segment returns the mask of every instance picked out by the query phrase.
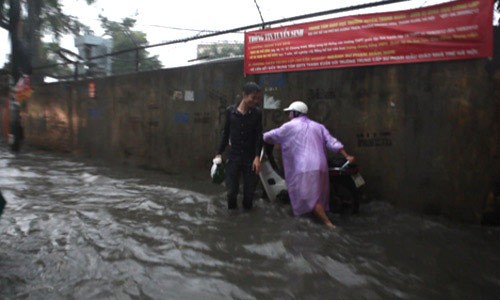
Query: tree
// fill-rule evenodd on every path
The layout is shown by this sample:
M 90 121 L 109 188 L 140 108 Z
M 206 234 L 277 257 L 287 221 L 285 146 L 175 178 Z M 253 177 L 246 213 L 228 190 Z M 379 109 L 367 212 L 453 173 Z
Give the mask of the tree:
M 0 0 L 0 27 L 9 31 L 11 43 L 11 73 L 16 81 L 22 73 L 31 74 L 33 70 L 40 66 L 45 47 L 42 43 L 42 35 L 47 34 L 51 34 L 57 43 L 63 34 L 78 34 L 84 29 L 88 29 L 88 27 L 79 22 L 77 18 L 63 13 L 61 1 L 57 0 L 44 1 L 40 0 Z M 39 82 L 44 75 L 36 71 L 32 78 L 32 82 Z M 87 4 L 92 4 L 96 0 L 85 0 Z M 20 12 L 27 11 L 27 17 Z
M 131 30 L 135 24 L 136 20 L 130 17 L 124 18 L 121 22 L 111 21 L 107 18 L 100 15 L 101 25 L 107 35 L 111 36 L 113 41 L 113 52 L 121 52 L 121 53 L 113 56 L 112 70 L 113 74 L 130 73 L 128 72 L 153 70 L 162 68 L 162 64 L 157 55 L 149 56 L 149 53 L 143 48 L 148 45 L 148 43 L 145 32 Z
M 66 64 L 61 64 L 61 52 L 66 57 L 68 57 L 66 53 L 62 51 L 58 43 L 56 42 L 50 42 L 48 43 L 42 42 L 39 62 L 41 66 L 53 66 L 47 71 L 43 73 L 46 75 L 54 78 L 61 79 L 74 78 L 74 71 Z M 68 62 L 64 58 L 63 61 Z
M 22 57 L 27 55 L 27 48 L 23 46 L 22 42 L 20 38 L 21 5 L 19 1 L 9 0 L 8 7 L 6 1 L 0 0 L 0 26 L 9 31 L 11 42 L 11 61 L 12 75 L 16 81 L 20 77 L 20 73 L 24 71 L 26 73 L 31 73 L 31 66 L 26 63 L 22 63 L 27 61 Z
M 220 42 L 219 43 L 203 44 L 198 45 L 197 54 L 197 59 L 212 59 L 229 57 L 240 56 L 244 54 L 244 44 L 240 43 Z
M 496 9 L 499 14 L 500 12 L 500 0 L 496 0 Z M 498 21 L 499 25 L 500 27 L 500 17 Z

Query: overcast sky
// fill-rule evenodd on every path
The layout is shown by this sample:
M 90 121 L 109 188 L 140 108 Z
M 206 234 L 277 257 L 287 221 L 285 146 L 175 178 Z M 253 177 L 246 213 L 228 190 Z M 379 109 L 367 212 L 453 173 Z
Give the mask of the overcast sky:
M 79 18 L 82 23 L 89 25 L 97 36 L 104 34 L 97 16 L 100 14 L 114 21 L 119 21 L 128 16 L 137 19 L 135 30 L 145 32 L 150 44 L 156 44 L 168 41 L 195 36 L 204 30 L 213 31 L 231 29 L 260 23 L 261 19 L 255 3 L 259 6 L 264 21 L 271 21 L 343 7 L 347 7 L 369 2 L 376 2 L 381 0 L 311 0 L 307 1 L 291 0 L 214 0 L 210 1 L 196 0 L 166 1 L 151 0 L 127 1 L 98 0 L 91 6 L 86 5 L 84 0 L 62 0 L 64 4 L 64 11 Z M 180 61 L 184 62 L 196 57 L 196 43 L 208 42 L 208 40 L 198 40 L 192 43 L 150 48 L 148 51 L 153 54 L 158 54 L 165 66 L 174 66 Z M 375 11 L 391 11 L 422 7 L 450 1 L 451 0 L 410 0 L 397 4 L 381 6 Z M 4 64 L 7 55 L 10 51 L 10 43 L 6 30 L 0 30 L 0 66 Z M 209 41 L 236 41 L 243 42 L 243 33 L 214 37 Z M 61 46 L 76 52 L 72 36 L 61 40 Z M 375 10 L 356 10 L 346 14 L 350 15 L 365 14 Z M 322 17 L 322 19 L 339 17 L 344 15 L 337 14 Z M 297 21 L 302 23 L 313 20 Z

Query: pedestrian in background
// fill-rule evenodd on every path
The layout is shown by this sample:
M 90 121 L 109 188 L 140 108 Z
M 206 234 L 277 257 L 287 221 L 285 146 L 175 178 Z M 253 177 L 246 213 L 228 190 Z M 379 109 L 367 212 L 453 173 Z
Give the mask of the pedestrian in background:
M 225 181 L 227 190 L 227 197 L 228 209 L 237 209 L 237 196 L 239 192 L 240 177 L 243 177 L 243 207 L 248 210 L 252 208 L 254 195 L 260 169 L 260 155 L 263 143 L 262 138 L 262 111 L 258 106 L 262 98 L 261 88 L 255 82 L 248 82 L 243 86 L 242 99 L 238 104 L 227 107 L 225 115 L 225 122 L 221 139 L 215 159 L 221 159 L 226 147 L 228 147 L 226 166 L 226 177 Z
M 268 144 L 280 144 L 282 149 L 282 157 L 284 168 L 285 178 L 294 215 L 297 216 L 312 212 L 326 225 L 331 228 L 336 228 L 325 213 L 329 210 L 329 177 L 327 159 L 327 150 L 334 152 L 339 152 L 350 162 L 354 162 L 354 157 L 349 155 L 344 149 L 343 144 L 330 134 L 324 125 L 311 120 L 307 117 L 308 107 L 304 102 L 296 101 L 283 111 L 289 114 L 289 120 L 280 127 L 264 133 L 263 139 Z
M 6 203 L 5 199 L 2 194 L 0 190 L 0 217 L 3 213 L 3 211 L 6 205 Z

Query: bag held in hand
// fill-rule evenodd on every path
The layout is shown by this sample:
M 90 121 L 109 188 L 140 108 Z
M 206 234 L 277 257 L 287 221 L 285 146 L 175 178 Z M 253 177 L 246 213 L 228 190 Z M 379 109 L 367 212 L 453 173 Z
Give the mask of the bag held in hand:
M 210 174 L 212 179 L 213 184 L 221 184 L 224 182 L 225 178 L 225 167 L 223 163 L 222 164 L 222 159 L 218 158 L 214 158 L 213 163 Z

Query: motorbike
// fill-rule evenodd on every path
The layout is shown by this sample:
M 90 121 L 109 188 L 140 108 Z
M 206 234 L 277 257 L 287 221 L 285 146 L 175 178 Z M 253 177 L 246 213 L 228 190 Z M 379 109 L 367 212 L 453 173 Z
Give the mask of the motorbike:
M 264 197 L 273 202 L 277 200 L 283 203 L 289 203 L 289 201 L 287 189 L 287 185 L 285 181 L 283 171 L 279 167 L 274 158 L 273 151 L 273 145 L 265 143 L 263 149 L 261 153 L 261 170 L 259 174 L 260 179 L 263 187 Z
M 358 214 L 360 202 L 362 195 L 362 188 L 365 184 L 365 181 L 360 172 L 358 165 L 351 163 L 343 158 L 341 159 L 337 158 L 328 160 L 329 167 L 330 189 L 330 211 L 334 213 L 351 214 Z
M 365 183 L 357 164 L 352 164 L 348 161 L 344 159 L 332 159 L 328 159 L 330 184 L 330 193 L 329 197 L 330 205 L 330 212 L 334 213 L 351 214 L 357 214 L 359 211 L 359 205 L 362 195 L 362 187 Z M 277 201 L 284 203 L 289 203 L 287 188 L 282 169 L 278 165 L 274 158 L 272 145 L 265 144 L 261 156 L 261 171 L 259 175 L 261 180 L 264 192 L 264 196 L 272 202 Z

